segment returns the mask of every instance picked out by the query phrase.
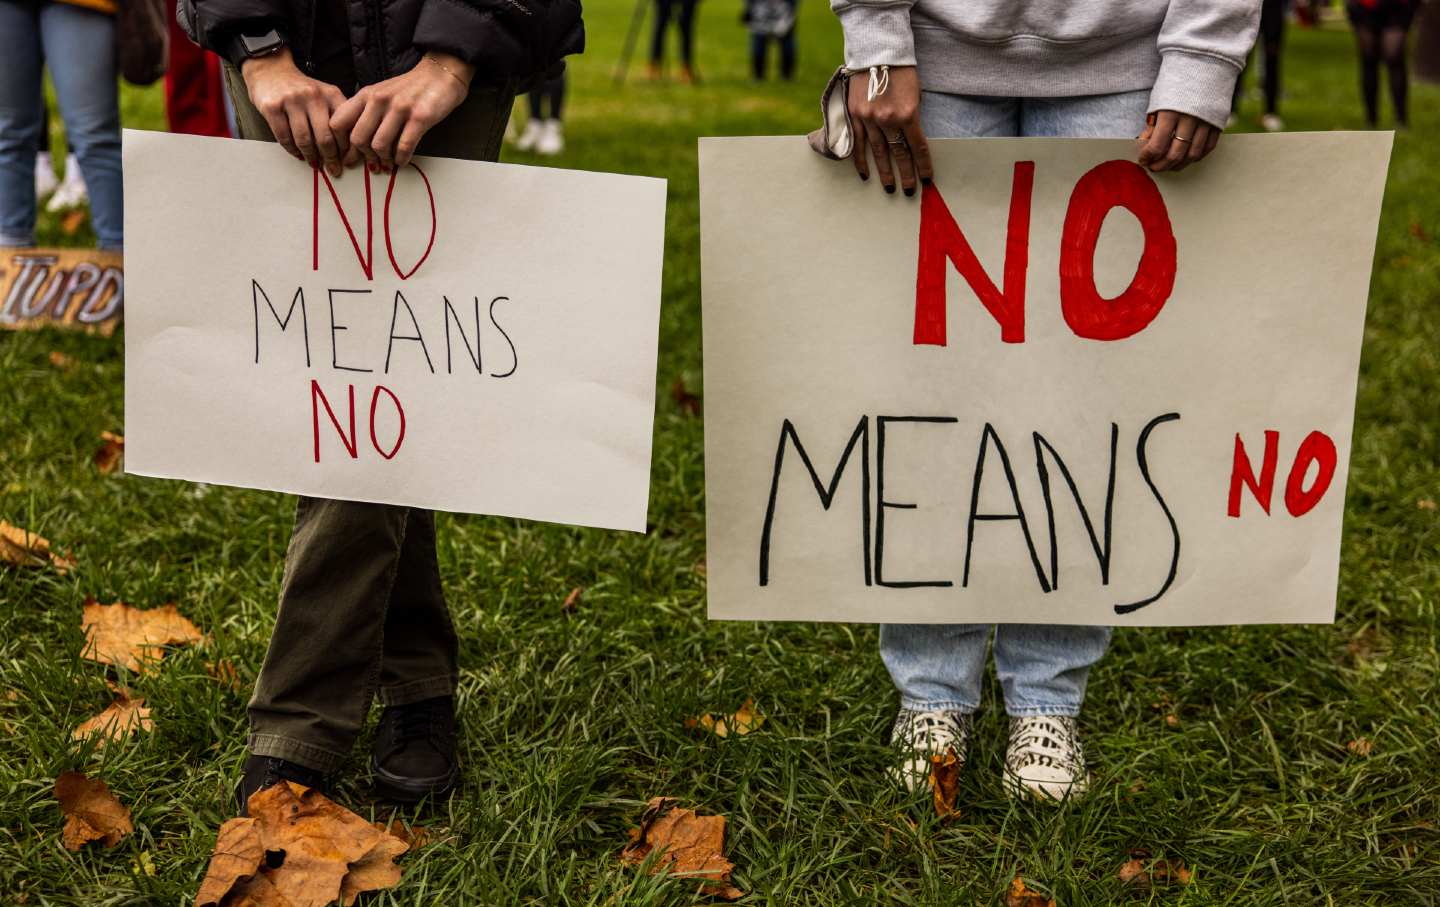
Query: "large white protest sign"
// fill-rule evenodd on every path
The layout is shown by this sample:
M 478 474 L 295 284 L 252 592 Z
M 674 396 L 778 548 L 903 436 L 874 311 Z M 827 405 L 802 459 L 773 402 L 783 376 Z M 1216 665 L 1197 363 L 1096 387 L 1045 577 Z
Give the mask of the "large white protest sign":
M 1356 384 L 1372 257 L 1391 139 L 1382 133 L 1227 137 L 1209 159 L 1179 174 L 1152 175 L 1133 164 L 1133 141 L 990 139 L 934 142 L 936 184 L 914 200 L 859 182 L 850 163 L 826 162 L 797 138 L 703 139 L 701 173 L 709 609 L 716 618 L 1162 625 L 1332 621 Z
M 294 161 L 272 144 L 125 131 L 127 472 L 351 499 L 644 531 L 647 511 L 666 185 L 657 179 L 424 158 L 393 175 L 352 170 L 333 180 Z

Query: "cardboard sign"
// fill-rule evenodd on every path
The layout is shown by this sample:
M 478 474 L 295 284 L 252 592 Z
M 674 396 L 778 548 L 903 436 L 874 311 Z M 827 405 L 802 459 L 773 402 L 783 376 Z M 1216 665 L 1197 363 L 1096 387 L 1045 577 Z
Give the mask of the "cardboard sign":
M 62 248 L 0 248 L 0 329 L 29 330 L 49 326 L 81 330 L 106 336 L 113 334 L 122 317 L 125 285 L 123 259 L 120 253 L 90 249 Z
M 657 179 L 425 158 L 392 175 L 351 170 L 336 180 L 298 163 L 273 144 L 125 131 L 127 259 L 133 301 L 126 333 L 126 471 L 344 499 L 644 531 L 647 514 L 666 185 Z
M 990 139 L 934 142 L 935 184 L 914 200 L 859 182 L 850 164 L 821 160 L 800 138 L 705 139 L 701 146 L 709 604 L 711 617 L 926 623 L 975 622 L 1148 625 L 1332 621 L 1355 393 L 1370 270 L 1391 139 L 1388 133 L 1227 136 L 1211 158 L 1179 174 L 1150 174 L 1133 164 L 1133 141 Z

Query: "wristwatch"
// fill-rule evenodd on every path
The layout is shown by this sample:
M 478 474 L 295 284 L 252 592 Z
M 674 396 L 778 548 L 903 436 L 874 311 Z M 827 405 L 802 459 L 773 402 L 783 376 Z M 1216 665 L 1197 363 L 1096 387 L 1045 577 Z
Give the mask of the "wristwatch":
M 273 27 L 267 31 L 256 35 L 237 33 L 231 40 L 228 57 L 235 66 L 240 67 L 246 60 L 273 55 L 283 49 L 286 45 L 285 38 Z

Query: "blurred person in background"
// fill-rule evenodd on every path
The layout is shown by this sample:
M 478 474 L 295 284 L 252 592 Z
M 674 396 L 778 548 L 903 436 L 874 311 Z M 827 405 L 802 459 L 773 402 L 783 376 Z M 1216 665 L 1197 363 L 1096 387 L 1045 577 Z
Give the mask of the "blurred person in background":
M 694 64 L 694 43 L 695 17 L 698 0 L 655 0 L 656 15 L 652 37 L 649 71 L 649 76 L 653 81 L 663 77 L 665 54 L 666 33 L 672 16 L 674 16 L 679 34 L 681 61 L 681 80 L 692 85 L 698 79 Z
M 562 71 L 559 75 L 547 80 L 529 92 L 529 117 L 523 131 L 515 142 L 517 150 L 548 156 L 559 155 L 564 149 L 564 138 L 562 117 L 567 75 Z M 548 103 L 548 117 L 544 108 Z
M 0 246 L 25 247 L 35 245 L 37 166 L 47 118 L 41 73 L 48 64 L 68 142 L 79 168 L 67 164 L 66 173 L 83 174 L 82 193 L 89 189 L 92 223 L 100 249 L 120 250 L 123 246 L 123 195 L 114 0 L 0 0 Z M 52 209 L 65 184 L 61 184 L 51 202 Z
M 1408 76 L 1406 54 L 1408 34 L 1418 6 L 1418 0 L 1347 0 L 1346 11 L 1356 37 L 1360 68 L 1362 96 L 1368 125 L 1374 129 L 1379 123 L 1379 91 L 1380 69 L 1382 62 L 1387 72 L 1396 125 L 1400 129 L 1408 128 Z
M 751 38 L 751 58 L 753 79 L 764 82 L 768 68 L 768 50 L 772 41 L 779 45 L 781 77 L 788 81 L 793 79 L 797 54 L 795 33 L 797 0 L 746 0 L 742 21 L 747 25 Z
M 169 42 L 168 62 L 164 82 L 166 118 L 169 131 L 175 133 L 230 138 L 233 134 L 233 111 L 226 93 L 220 59 L 214 54 L 200 48 L 188 39 L 174 16 L 168 16 Z
M 1264 101 L 1264 113 L 1261 119 L 1262 127 L 1269 132 L 1283 131 L 1284 124 L 1278 112 L 1280 94 L 1281 52 L 1288 9 L 1288 0 L 1262 0 L 1258 46 L 1262 59 L 1261 82 Z M 1245 84 L 1245 74 L 1250 68 L 1247 60 L 1247 66 L 1237 81 L 1232 104 L 1232 111 L 1238 114 Z

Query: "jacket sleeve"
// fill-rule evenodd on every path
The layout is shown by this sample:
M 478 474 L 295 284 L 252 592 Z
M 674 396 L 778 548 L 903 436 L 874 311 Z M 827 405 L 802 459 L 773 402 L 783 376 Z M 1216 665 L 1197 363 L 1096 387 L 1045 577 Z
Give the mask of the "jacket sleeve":
M 566 55 L 580 52 L 585 45 L 580 3 L 576 0 L 423 0 L 414 34 L 414 43 L 417 48 L 451 53 L 476 67 L 478 79 L 487 82 L 533 77 L 555 67 Z
M 1195 116 L 1213 125 L 1223 127 L 1229 116 L 1234 85 L 1255 42 L 1260 14 L 1261 0 L 1172 0 L 1160 31 L 1159 46 L 1162 63 L 1150 97 L 1149 111 L 1170 110 Z
M 831 0 L 831 7 L 839 19 L 844 37 L 846 68 L 852 70 L 863 70 L 875 66 L 911 66 L 916 64 L 913 34 L 909 17 L 914 0 Z
M 283 29 L 293 35 L 295 31 L 290 21 L 289 8 L 285 0 L 177 0 L 177 20 L 189 36 L 200 46 L 218 53 L 223 57 L 227 56 L 229 40 L 239 26 L 262 25 Z

